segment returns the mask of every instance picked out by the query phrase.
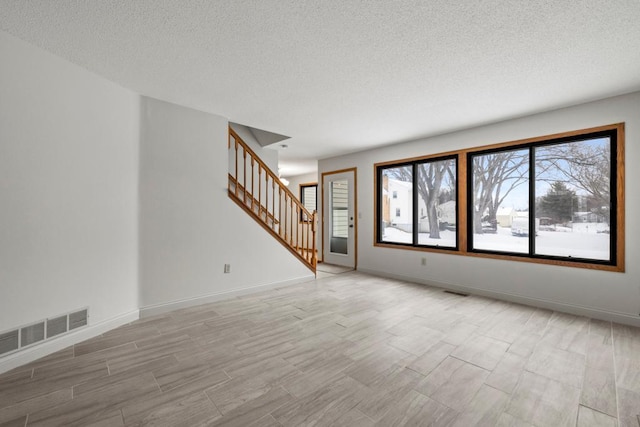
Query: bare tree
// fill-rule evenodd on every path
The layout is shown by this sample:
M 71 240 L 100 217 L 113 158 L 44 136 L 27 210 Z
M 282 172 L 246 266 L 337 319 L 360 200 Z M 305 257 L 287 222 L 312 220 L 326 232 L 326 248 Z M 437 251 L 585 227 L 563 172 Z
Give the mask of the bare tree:
M 441 161 L 418 164 L 418 175 L 417 179 L 418 187 L 418 191 L 426 206 L 427 219 L 429 224 L 429 237 L 440 239 L 440 233 L 437 212 L 437 208 L 442 185 L 445 178 L 448 173 L 450 174 L 453 164 L 453 160 Z
M 604 140 L 600 141 L 590 140 L 549 146 L 536 150 L 537 179 L 550 182 L 560 181 L 570 186 L 582 190 L 588 194 L 592 211 L 601 215 L 610 221 L 611 183 L 611 156 L 610 143 Z
M 482 219 L 486 211 L 490 220 L 495 221 L 498 208 L 509 194 L 520 185 L 528 181 L 528 165 L 529 159 L 528 150 L 514 150 L 474 156 L 472 168 L 473 172 L 474 210 L 474 233 L 482 234 Z

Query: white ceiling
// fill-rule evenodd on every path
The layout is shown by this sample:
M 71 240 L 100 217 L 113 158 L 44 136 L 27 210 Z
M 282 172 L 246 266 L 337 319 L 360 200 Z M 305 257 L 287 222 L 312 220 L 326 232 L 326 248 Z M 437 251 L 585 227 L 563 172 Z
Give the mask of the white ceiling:
M 377 146 L 452 131 L 619 94 L 640 90 L 640 0 L 416 0 L 410 1 L 376 0 L 110 0 L 0 0 L 0 28 L 137 92 L 227 117 L 232 121 L 292 137 L 280 154 L 282 174 L 291 176 L 316 165 L 314 160 Z

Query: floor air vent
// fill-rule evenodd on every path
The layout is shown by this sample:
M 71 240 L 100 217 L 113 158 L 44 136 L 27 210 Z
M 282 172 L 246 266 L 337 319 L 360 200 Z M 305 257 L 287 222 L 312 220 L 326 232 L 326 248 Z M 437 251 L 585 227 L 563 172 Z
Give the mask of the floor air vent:
M 443 292 L 459 296 L 466 297 L 470 294 L 448 290 L 446 290 Z
M 74 312 L 51 318 L 9 331 L 0 332 L 0 357 L 38 343 L 64 334 L 75 329 L 88 325 L 88 309 L 85 308 Z

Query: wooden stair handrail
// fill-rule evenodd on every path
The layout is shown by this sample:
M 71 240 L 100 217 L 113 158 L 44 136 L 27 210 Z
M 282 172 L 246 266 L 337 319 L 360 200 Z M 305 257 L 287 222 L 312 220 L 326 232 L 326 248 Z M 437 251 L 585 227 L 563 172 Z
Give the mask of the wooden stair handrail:
M 293 254 L 315 273 L 317 264 L 316 243 L 316 212 L 310 212 L 280 180 L 278 176 L 268 167 L 231 127 L 229 127 L 228 150 L 233 150 L 233 163 L 229 164 L 231 169 L 228 175 L 228 194 L 231 199 L 249 214 Z M 257 167 L 258 197 L 255 197 L 256 169 Z M 305 217 L 309 220 L 303 221 L 298 220 Z M 249 177 L 252 183 L 246 182 Z M 238 161 L 242 161 L 240 169 Z M 263 184 L 265 189 L 263 199 Z M 246 170 L 251 167 L 250 173 Z M 241 148 L 242 154 L 238 153 Z
M 280 179 L 257 155 L 242 139 L 232 128 L 229 128 L 229 133 L 233 136 L 236 141 L 238 141 L 243 148 L 248 153 L 249 153 L 262 168 L 263 170 L 273 178 L 274 182 L 278 182 L 278 184 L 284 192 L 288 194 L 290 198 L 292 198 L 308 217 L 312 217 L 312 213 L 308 211 L 291 191 L 285 186 L 281 183 Z M 229 147 L 231 143 L 231 140 L 229 140 Z

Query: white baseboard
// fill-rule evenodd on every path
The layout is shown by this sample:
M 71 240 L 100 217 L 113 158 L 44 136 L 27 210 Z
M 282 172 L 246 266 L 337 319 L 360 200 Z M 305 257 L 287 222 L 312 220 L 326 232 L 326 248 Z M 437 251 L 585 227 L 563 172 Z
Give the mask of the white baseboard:
M 358 271 L 367 274 L 421 284 L 439 288 L 472 294 L 546 309 L 613 322 L 640 327 L 640 317 L 630 314 L 603 310 L 591 307 L 565 303 L 545 299 L 528 297 L 509 293 L 493 291 L 466 285 L 454 284 L 433 280 L 413 277 L 369 269 L 365 269 L 359 268 Z
M 315 279 L 315 275 L 311 274 L 310 275 L 278 282 L 240 288 L 227 291 L 217 292 L 205 295 L 173 301 L 165 303 L 150 305 L 140 308 L 140 318 L 144 318 L 180 309 L 220 301 L 254 293 L 287 286 L 294 285 L 310 281 Z
M 94 325 L 90 324 L 77 330 L 41 343 L 32 346 L 0 358 L 0 374 L 26 364 L 70 346 L 94 337 L 113 329 L 139 319 L 139 310 L 135 310 L 98 323 Z

